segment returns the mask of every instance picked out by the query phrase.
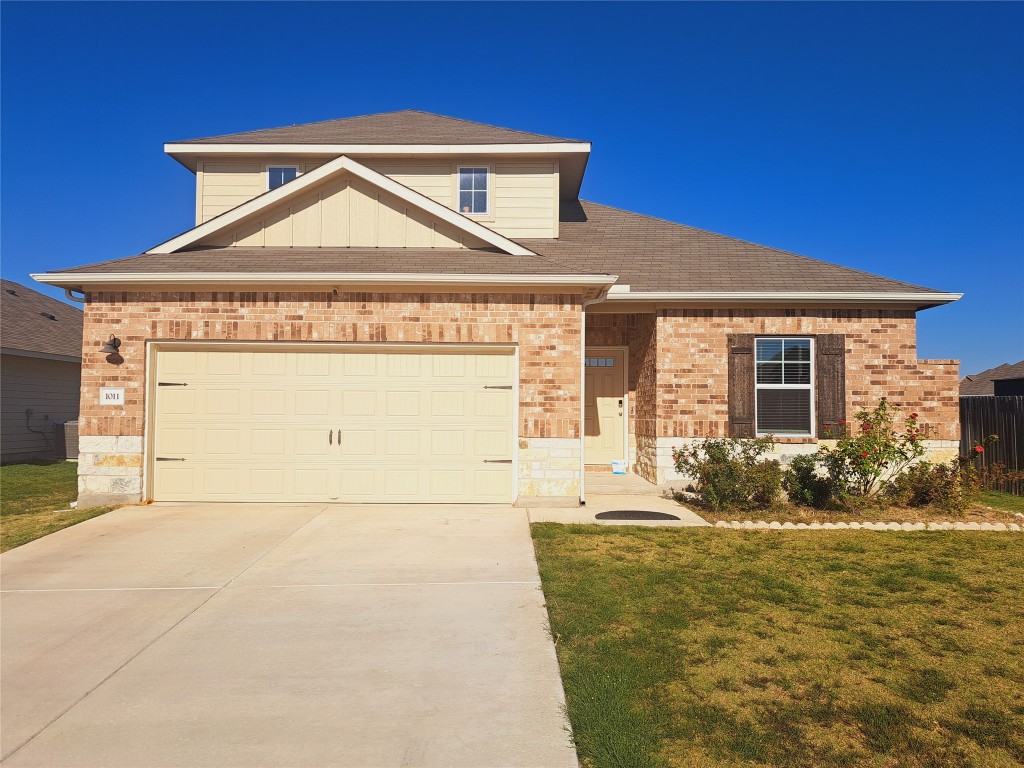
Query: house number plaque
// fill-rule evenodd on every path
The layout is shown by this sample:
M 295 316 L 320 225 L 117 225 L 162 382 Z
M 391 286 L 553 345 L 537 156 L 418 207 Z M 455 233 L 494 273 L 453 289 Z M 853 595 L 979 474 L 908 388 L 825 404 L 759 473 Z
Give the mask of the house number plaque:
M 104 387 L 100 387 L 100 405 L 120 406 L 124 406 L 124 388 Z

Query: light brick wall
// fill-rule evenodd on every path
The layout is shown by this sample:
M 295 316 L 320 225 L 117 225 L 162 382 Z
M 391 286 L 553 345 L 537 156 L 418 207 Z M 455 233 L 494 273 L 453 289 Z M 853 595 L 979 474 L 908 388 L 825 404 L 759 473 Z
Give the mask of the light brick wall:
M 427 294 L 339 293 L 313 292 L 90 292 L 85 309 L 80 434 L 84 437 L 142 437 L 145 423 L 145 345 L 147 341 L 382 342 L 478 344 L 517 344 L 519 351 L 520 381 L 519 438 L 580 439 L 580 296 L 559 294 Z M 90 474 L 97 463 L 91 455 L 83 455 L 79 491 L 93 489 L 99 495 L 112 488 L 110 455 L 100 460 L 107 463 L 101 474 Z M 122 365 L 112 365 L 98 351 L 110 333 L 121 339 Z M 99 387 L 125 387 L 124 408 L 98 405 Z M 578 492 L 578 477 L 568 478 L 559 496 Z M 552 481 L 547 469 L 541 479 Z M 134 475 L 138 469 L 124 467 Z
M 883 396 L 905 412 L 916 411 L 927 431 L 936 461 L 955 448 L 959 439 L 958 364 L 953 360 L 918 360 L 916 356 L 916 319 L 913 311 L 877 309 L 741 309 L 662 310 L 654 314 L 590 315 L 587 319 L 587 344 L 629 344 L 630 350 L 631 431 L 637 444 L 634 471 L 654 483 L 671 479 L 671 446 L 704 437 L 728 436 L 728 334 L 805 335 L 836 333 L 846 334 L 846 417 L 851 420 L 857 411 L 873 407 Z M 786 439 L 777 448 L 786 455 L 814 450 L 814 439 Z
M 658 319 L 657 347 L 658 361 L 658 436 L 699 437 L 728 435 L 728 334 L 804 335 L 845 333 L 846 337 L 846 417 L 851 420 L 857 411 L 875 406 L 882 397 L 907 412 L 916 411 L 931 440 L 959 440 L 958 362 L 954 360 L 916 360 L 916 319 L 913 311 L 878 309 L 816 309 L 796 310 L 774 309 L 661 310 Z

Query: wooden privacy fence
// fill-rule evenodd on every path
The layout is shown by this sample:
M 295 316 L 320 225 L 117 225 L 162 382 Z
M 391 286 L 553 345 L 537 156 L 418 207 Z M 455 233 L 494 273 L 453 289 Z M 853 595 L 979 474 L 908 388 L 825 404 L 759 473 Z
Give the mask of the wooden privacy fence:
M 974 456 L 974 446 L 988 436 L 994 434 L 999 436 L 999 440 L 987 446 L 979 461 L 985 466 L 1000 462 L 1009 471 L 1024 471 L 1024 396 L 974 396 L 960 398 L 961 441 L 960 446 L 961 457 Z M 1024 496 L 1024 481 L 1005 482 L 999 490 Z

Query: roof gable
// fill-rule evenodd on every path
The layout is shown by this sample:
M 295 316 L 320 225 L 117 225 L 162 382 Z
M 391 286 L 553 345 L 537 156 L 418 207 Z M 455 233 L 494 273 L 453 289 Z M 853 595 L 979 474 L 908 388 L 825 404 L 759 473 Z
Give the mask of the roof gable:
M 173 253 L 188 247 L 239 245 L 338 247 L 493 247 L 514 255 L 532 255 L 531 251 L 471 219 L 343 155 L 294 180 L 243 204 L 149 250 L 153 254 Z
M 576 139 L 568 139 L 520 131 L 418 110 L 403 110 L 367 115 L 174 142 L 178 144 L 291 144 L 448 145 L 586 143 Z
M 59 357 L 81 359 L 82 349 L 83 312 L 78 308 L 52 298 L 10 280 L 2 280 L 2 292 L 0 296 L 0 325 L 3 331 L 2 346 L 4 352 L 34 353 Z

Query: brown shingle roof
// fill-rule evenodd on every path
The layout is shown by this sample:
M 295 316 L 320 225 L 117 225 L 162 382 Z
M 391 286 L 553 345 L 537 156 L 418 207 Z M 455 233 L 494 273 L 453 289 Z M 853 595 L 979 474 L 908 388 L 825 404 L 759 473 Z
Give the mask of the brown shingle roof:
M 9 280 L 0 280 L 0 335 L 0 346 L 8 349 L 81 358 L 82 352 L 83 312 L 79 309 L 44 295 L 25 286 Z
M 568 139 L 514 130 L 447 116 L 415 110 L 404 110 L 332 120 L 187 140 L 173 143 L 194 144 L 243 143 L 250 144 L 435 144 L 493 144 L 586 143 L 576 139 Z
M 146 254 L 57 271 L 62 273 L 205 272 L 304 273 L 331 272 L 340 273 L 443 274 L 588 274 L 577 268 L 567 267 L 542 256 L 514 256 L 495 250 L 469 249 L 301 248 L 248 248 L 226 247 L 189 250 L 166 254 Z
M 967 375 L 960 381 L 959 396 L 989 396 L 994 395 L 994 382 L 998 380 L 1024 378 L 1024 361 L 1013 364 L 1003 364 L 974 375 Z
M 517 241 L 539 255 L 518 257 L 492 250 L 308 248 L 224 248 L 187 251 L 164 255 L 149 254 L 63 270 L 59 272 L 367 272 L 485 274 L 614 274 L 634 292 L 838 292 L 933 293 L 930 289 L 679 224 L 589 202 L 563 202 L 559 239 L 522 239 Z
M 632 291 L 741 292 L 772 291 L 810 291 L 921 292 L 929 289 L 672 222 L 585 201 L 573 202 L 562 201 L 562 213 L 558 240 L 530 239 L 517 240 L 525 247 L 568 266 L 599 273 L 617 274 L 619 284 L 629 284 Z

